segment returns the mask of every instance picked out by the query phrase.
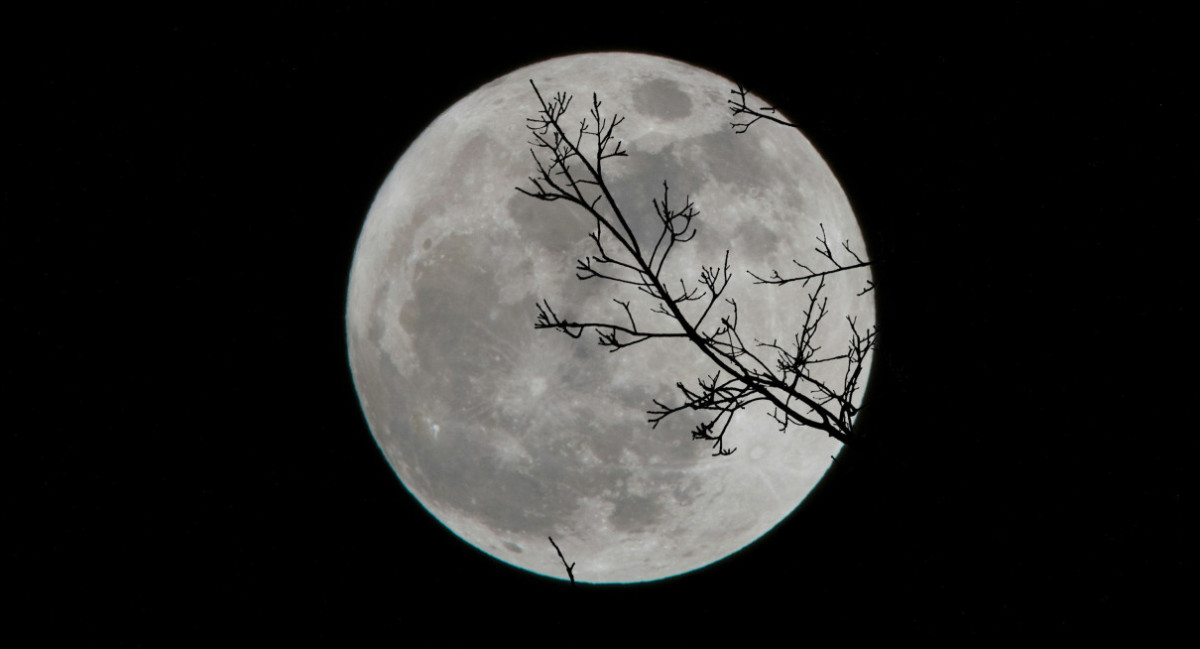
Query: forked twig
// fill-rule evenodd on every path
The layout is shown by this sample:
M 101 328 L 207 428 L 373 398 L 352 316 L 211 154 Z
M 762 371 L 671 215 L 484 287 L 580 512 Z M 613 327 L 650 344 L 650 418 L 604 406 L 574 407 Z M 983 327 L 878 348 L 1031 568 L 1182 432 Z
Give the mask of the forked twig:
M 573 570 L 575 563 L 568 564 L 561 550 L 554 541 L 553 538 L 548 536 L 549 540 L 556 551 L 566 570 L 572 585 L 575 585 L 575 579 L 573 574 Z

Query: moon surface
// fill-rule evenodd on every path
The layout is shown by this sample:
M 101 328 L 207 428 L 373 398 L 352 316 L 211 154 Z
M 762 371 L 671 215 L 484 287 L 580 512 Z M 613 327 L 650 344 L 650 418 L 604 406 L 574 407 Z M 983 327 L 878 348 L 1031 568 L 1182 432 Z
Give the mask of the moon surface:
M 668 181 L 673 202 L 689 196 L 700 212 L 695 239 L 677 246 L 663 274 L 668 285 L 697 285 L 701 265 L 719 265 L 728 249 L 733 280 L 726 295 L 737 300 L 744 339 L 788 343 L 801 327 L 809 287 L 755 285 L 746 271 L 788 273 L 793 258 L 817 268 L 824 262 L 813 250 L 822 223 L 834 249 L 844 240 L 865 257 L 861 234 L 845 194 L 824 161 L 797 130 L 761 122 L 744 134 L 732 133 L 726 101 L 736 84 L 686 63 L 644 55 L 611 53 L 577 55 L 540 62 L 496 79 L 450 107 L 415 140 L 382 185 L 365 222 L 354 257 L 347 304 L 348 352 L 357 391 L 373 436 L 404 485 L 432 515 L 469 544 L 504 562 L 561 580 L 568 575 L 546 536 L 553 536 L 582 582 L 617 583 L 662 579 L 706 566 L 747 546 L 790 514 L 822 477 L 841 445 L 818 431 L 793 427 L 781 434 L 767 408 L 749 407 L 735 417 L 726 437 L 735 454 L 714 458 L 709 444 L 691 439 L 690 431 L 703 418 L 679 412 L 652 429 L 646 418 L 653 399 L 680 404 L 677 382 L 693 387 L 716 369 L 683 339 L 654 340 L 610 354 L 590 331 L 577 340 L 552 330 L 534 330 L 535 304 L 544 298 L 564 317 L 623 323 L 625 315 L 612 298 L 631 299 L 631 311 L 644 329 L 676 330 L 645 295 L 620 291 L 611 281 L 575 279 L 575 260 L 595 251 L 587 235 L 596 226 L 583 211 L 560 202 L 544 203 L 515 191 L 535 172 L 525 119 L 538 113 L 531 78 L 546 97 L 562 91 L 575 96 L 564 122 L 571 126 L 588 116 L 594 91 L 605 116 L 625 116 L 615 135 L 624 141 L 629 157 L 608 159 L 604 170 L 617 201 L 643 238 L 658 234 L 652 203 Z M 856 317 L 860 331 L 875 323 L 872 294 L 856 297 L 871 275 L 861 269 L 832 276 L 825 289 L 830 314 L 821 326 L 818 344 L 830 355 L 843 353 L 851 335 L 845 317 Z M 824 377 L 839 380 L 845 366 L 829 363 Z

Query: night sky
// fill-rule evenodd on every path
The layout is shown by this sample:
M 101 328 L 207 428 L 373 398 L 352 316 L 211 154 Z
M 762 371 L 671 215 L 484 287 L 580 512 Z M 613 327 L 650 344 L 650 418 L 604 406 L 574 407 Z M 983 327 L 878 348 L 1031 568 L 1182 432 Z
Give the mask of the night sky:
M 6 133 L 3 212 L 6 425 L 3 452 L 6 588 L 20 603 L 5 616 L 49 635 L 78 634 L 132 645 L 175 637 L 359 636 L 400 642 L 423 625 L 450 619 L 451 634 L 572 639 L 642 627 L 664 635 L 701 637 L 716 626 L 735 634 L 985 638 L 1003 634 L 1087 637 L 1165 632 L 1183 625 L 1193 573 L 1195 501 L 1184 450 L 1194 372 L 1196 209 L 1183 193 L 1195 183 L 1193 72 L 1180 18 L 1139 9 L 1130 14 L 1049 16 L 1021 2 L 971 14 L 776 12 L 700 1 L 689 13 L 621 7 L 595 18 L 578 10 L 541 17 L 533 6 L 476 13 L 461 5 L 422 20 L 398 8 L 279 7 L 250 14 L 195 11 L 12 15 L 3 29 Z M 510 568 L 457 540 L 408 495 L 379 452 L 358 406 L 345 349 L 344 304 L 354 244 L 375 192 L 405 148 L 435 116 L 485 81 L 546 57 L 597 50 L 628 50 L 677 58 L 740 82 L 792 117 L 825 158 L 851 199 L 876 268 L 880 342 L 860 429 L 874 440 L 871 450 L 846 454 L 800 510 L 757 544 L 717 565 L 663 582 L 621 587 L 571 586 Z

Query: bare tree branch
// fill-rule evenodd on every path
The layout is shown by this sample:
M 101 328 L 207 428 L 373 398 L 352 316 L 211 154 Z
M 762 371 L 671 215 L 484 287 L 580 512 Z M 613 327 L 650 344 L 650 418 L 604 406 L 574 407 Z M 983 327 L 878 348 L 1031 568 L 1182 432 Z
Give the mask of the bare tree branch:
M 573 569 L 576 564 L 572 563 L 568 564 L 561 550 L 553 540 L 553 538 L 548 536 L 549 540 L 556 551 L 566 570 L 572 585 L 574 585 L 575 581 L 573 573 Z
M 784 431 L 791 426 L 813 427 L 844 443 L 855 442 L 853 398 L 861 382 L 861 371 L 876 342 L 875 327 L 860 332 L 850 318 L 851 338 L 844 353 L 820 356 L 816 340 L 817 330 L 828 315 L 825 277 L 871 265 L 843 241 L 842 248 L 853 261 L 837 258 L 822 225 L 816 251 L 832 268 L 818 271 L 794 260 L 803 273 L 786 277 L 775 271 L 767 277 L 749 273 L 760 284 L 782 285 L 817 281 L 807 298 L 802 329 L 794 334 L 790 345 L 754 340 L 747 343 L 740 331 L 737 301 L 723 297 L 733 278 L 727 250 L 720 264 L 701 267 L 697 282 L 691 284 L 683 278 L 668 281 L 662 273 L 673 250 L 696 237 L 699 212 L 688 196 L 672 205 L 670 186 L 664 180 L 662 196 L 649 201 L 660 223 L 653 245 L 643 247 L 609 189 L 603 168 L 604 160 L 627 155 L 614 130 L 625 118 L 603 115 L 599 98 L 594 93 L 590 113 L 570 134 L 563 124 L 572 97 L 560 92 L 548 100 L 530 80 L 541 109 L 527 120 L 536 172 L 529 177 L 531 188 L 516 188 L 526 195 L 544 201 L 565 201 L 588 213 L 597 225 L 589 235 L 596 252 L 576 261 L 576 277 L 580 280 L 596 279 L 634 288 L 644 295 L 650 311 L 672 321 L 670 328 L 647 330 L 639 325 L 628 301 L 613 299 L 624 315 L 613 321 L 577 320 L 559 315 L 545 299 L 537 305 L 536 328 L 556 330 L 577 339 L 586 331 L 595 331 L 599 345 L 613 352 L 653 339 L 685 339 L 706 356 L 716 369 L 710 376 L 698 378 L 693 388 L 677 381 L 681 402 L 672 405 L 654 398 L 648 421 L 655 427 L 672 414 L 684 411 L 705 412 L 709 418 L 692 430 L 692 438 L 710 442 L 716 455 L 728 455 L 737 449 L 726 445 L 725 436 L 735 415 L 755 403 L 771 404 L 771 415 Z M 734 116 L 748 116 L 748 121 L 733 126 L 740 133 L 762 118 L 793 128 L 769 107 L 754 109 L 747 105 L 747 92 L 739 86 L 730 102 Z M 846 366 L 839 384 L 829 384 L 812 373 L 814 366 L 837 362 Z
M 811 279 L 822 279 L 827 276 L 841 272 L 870 266 L 872 262 L 861 259 L 850 246 L 848 241 L 843 241 L 842 246 L 846 252 L 852 256 L 856 263 L 851 264 L 842 264 L 835 257 L 829 246 L 823 223 L 821 225 L 821 234 L 817 239 L 820 246 L 814 249 L 818 254 L 826 259 L 832 264 L 833 268 L 818 272 L 796 260 L 792 260 L 794 264 L 804 272 L 800 275 L 789 277 L 784 277 L 776 270 L 772 270 L 771 275 L 765 278 L 750 271 L 746 272 L 756 280 L 755 284 L 764 284 L 783 285 L 795 282 L 800 282 L 806 286 Z M 856 296 L 862 296 L 875 288 L 874 282 L 868 279 L 867 284 Z
M 735 97 L 726 101 L 730 106 L 730 111 L 735 118 L 739 118 L 743 121 L 729 122 L 735 133 L 744 133 L 755 123 L 763 119 L 782 125 L 799 129 L 796 125 L 777 116 L 777 112 L 772 106 L 762 106 L 758 108 L 753 108 L 747 104 L 748 91 L 740 85 L 731 92 Z

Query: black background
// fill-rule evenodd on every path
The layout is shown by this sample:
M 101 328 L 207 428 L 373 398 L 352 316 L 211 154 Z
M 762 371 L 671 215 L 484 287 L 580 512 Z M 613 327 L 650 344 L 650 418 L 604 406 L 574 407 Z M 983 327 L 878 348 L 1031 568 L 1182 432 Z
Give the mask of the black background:
M 1011 633 L 1093 637 L 1170 631 L 1189 613 L 1195 503 L 1184 449 L 1194 367 L 1196 209 L 1183 190 L 1195 182 L 1191 51 L 1175 17 L 1140 4 L 1128 13 L 1049 15 L 1024 2 L 960 13 L 789 10 L 701 2 L 681 11 L 643 6 L 448 8 L 420 17 L 393 5 L 371 8 L 282 4 L 250 13 L 210 9 L 9 16 L 4 31 L 6 133 L 3 208 L 5 362 L 5 588 L 22 602 L 5 616 L 41 631 L 137 644 L 157 637 L 366 636 L 399 641 L 427 625 L 449 633 L 565 640 L 644 627 L 672 635 L 709 633 L 981 638 Z M 510 568 L 457 540 L 410 497 L 377 450 L 357 403 L 345 351 L 344 293 L 357 235 L 376 190 L 411 140 L 442 110 L 492 77 L 551 56 L 595 50 L 629 50 L 679 58 L 740 82 L 792 116 L 830 164 L 854 204 L 877 269 L 881 341 L 861 428 L 877 442 L 871 453 L 847 454 L 800 511 L 757 544 L 723 562 L 678 578 L 639 586 L 575 587 Z

